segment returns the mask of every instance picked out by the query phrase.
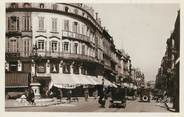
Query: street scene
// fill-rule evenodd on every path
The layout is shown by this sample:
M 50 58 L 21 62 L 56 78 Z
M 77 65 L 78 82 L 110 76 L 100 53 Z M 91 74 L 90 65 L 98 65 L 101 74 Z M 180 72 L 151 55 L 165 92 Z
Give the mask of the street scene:
M 167 4 L 111 4 L 69 3 L 50 3 L 8 2 L 6 6 L 5 63 L 5 111 L 8 112 L 158 112 L 169 113 L 180 112 L 179 78 L 180 60 L 180 12 L 179 3 Z
M 111 99 L 108 99 L 106 104 L 105 107 L 106 108 L 101 108 L 98 102 L 93 98 L 89 98 L 88 102 L 84 102 L 86 101 L 82 98 L 80 98 L 79 102 L 65 103 L 51 103 L 47 105 L 43 105 L 35 106 L 30 105 L 18 104 L 19 103 L 12 100 L 7 103 L 12 103 L 5 106 L 7 106 L 6 111 L 9 112 L 16 112 L 14 111 L 21 112 L 150 112 L 151 109 L 151 112 L 164 112 L 162 113 L 168 112 L 172 112 L 168 110 L 167 109 L 163 103 L 157 103 L 153 101 L 149 102 L 151 103 L 145 102 L 140 102 L 139 99 L 133 100 L 128 100 L 127 103 L 127 107 L 125 108 L 109 108 L 109 100 Z M 12 105 L 13 104 L 15 105 Z

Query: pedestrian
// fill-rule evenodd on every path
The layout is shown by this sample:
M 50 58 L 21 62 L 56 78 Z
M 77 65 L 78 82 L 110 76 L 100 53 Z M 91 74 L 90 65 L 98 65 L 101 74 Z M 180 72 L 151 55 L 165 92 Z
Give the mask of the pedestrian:
M 35 96 L 34 92 L 32 88 L 30 88 L 30 94 L 31 104 L 33 105 L 37 104 L 35 102 Z
M 88 101 L 89 92 L 87 88 L 84 90 L 84 93 L 85 101 Z
M 102 88 L 100 92 L 100 96 L 98 101 L 101 105 L 101 107 L 105 108 L 105 104 L 108 97 L 109 90 L 105 87 L 102 85 Z
M 26 91 L 26 98 L 29 103 L 33 105 L 34 103 L 35 105 L 35 97 L 34 92 L 32 88 L 28 88 Z
M 72 90 L 70 88 L 67 92 L 67 99 L 70 104 L 71 102 Z
M 62 89 L 58 89 L 59 91 L 59 97 L 57 97 L 61 100 L 59 101 L 62 102 L 63 94 L 63 93 Z
M 96 88 L 95 91 L 93 93 L 94 98 L 96 101 L 98 94 L 98 92 Z

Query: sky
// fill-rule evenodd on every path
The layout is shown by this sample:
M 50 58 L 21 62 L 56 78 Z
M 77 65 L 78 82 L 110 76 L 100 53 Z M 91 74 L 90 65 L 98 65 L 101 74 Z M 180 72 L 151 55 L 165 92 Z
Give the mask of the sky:
M 146 82 L 147 81 L 156 79 L 156 75 L 160 66 L 163 55 L 164 56 L 166 49 L 166 41 L 170 36 L 171 32 L 174 30 L 174 26 L 177 15 L 177 11 L 179 10 L 179 4 L 126 4 L 120 3 L 118 4 L 89 4 L 94 8 L 95 12 L 98 12 L 100 17 L 102 21 L 102 25 L 106 27 L 112 36 L 117 49 L 123 49 L 130 55 L 132 62 L 133 67 L 138 68 L 144 73 Z

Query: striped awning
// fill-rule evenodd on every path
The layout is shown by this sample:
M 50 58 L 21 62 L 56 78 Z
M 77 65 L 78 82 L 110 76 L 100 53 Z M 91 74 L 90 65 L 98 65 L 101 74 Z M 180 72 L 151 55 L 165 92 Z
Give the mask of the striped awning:
M 28 87 L 29 82 L 28 77 L 28 73 L 16 72 L 11 72 L 9 73 L 5 73 L 5 88 L 21 88 Z

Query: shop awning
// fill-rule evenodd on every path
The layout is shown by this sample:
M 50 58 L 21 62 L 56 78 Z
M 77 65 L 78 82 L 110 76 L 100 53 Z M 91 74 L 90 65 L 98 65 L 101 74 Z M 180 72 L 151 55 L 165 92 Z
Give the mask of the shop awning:
M 29 82 L 28 79 L 28 73 L 16 72 L 11 72 L 9 73 L 5 73 L 5 88 L 21 88 L 28 87 Z
M 107 86 L 113 87 L 117 87 L 115 84 L 106 79 L 102 76 L 98 76 L 98 80 L 100 83 L 101 85 L 103 80 L 104 80 L 104 85 Z
M 93 76 L 86 76 L 86 77 L 91 83 L 91 85 L 100 85 L 100 83 L 97 79 L 97 77 Z
M 75 80 L 72 76 L 73 75 L 67 74 L 52 74 L 51 77 L 51 82 L 49 87 L 51 88 L 53 86 L 60 88 L 72 89 L 77 87 L 79 83 L 77 83 L 79 82 Z

